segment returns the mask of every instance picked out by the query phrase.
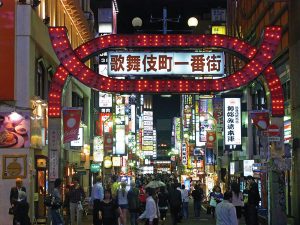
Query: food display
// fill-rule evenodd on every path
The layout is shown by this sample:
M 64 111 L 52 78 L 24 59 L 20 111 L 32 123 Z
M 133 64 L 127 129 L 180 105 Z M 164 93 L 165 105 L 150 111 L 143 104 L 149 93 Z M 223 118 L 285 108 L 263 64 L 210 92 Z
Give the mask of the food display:
M 17 138 L 14 134 L 14 133 L 4 130 L 5 131 L 0 132 L 0 147 L 8 147 L 17 143 Z
M 29 116 L 20 114 L 15 112 L 11 113 L 0 113 L 0 148 L 19 148 L 30 147 L 29 132 L 30 123 Z

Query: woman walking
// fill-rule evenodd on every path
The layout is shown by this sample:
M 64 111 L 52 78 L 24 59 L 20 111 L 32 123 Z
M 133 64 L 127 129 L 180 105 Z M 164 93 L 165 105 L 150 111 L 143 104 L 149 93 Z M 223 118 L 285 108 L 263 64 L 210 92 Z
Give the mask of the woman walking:
M 73 179 L 73 186 L 71 186 L 69 194 L 70 204 L 70 213 L 71 225 L 81 225 L 82 219 L 82 215 L 83 211 L 82 202 L 84 199 L 85 198 L 85 194 L 83 189 L 79 184 L 79 178 L 75 177 Z M 75 224 L 75 213 L 77 216 L 77 221 Z
M 213 219 L 215 216 L 215 209 L 218 203 L 220 203 L 223 199 L 223 194 L 221 192 L 221 188 L 219 186 L 215 185 L 213 189 L 213 192 L 210 193 L 210 203 L 212 214 Z
M 120 208 L 114 200 L 113 202 L 111 191 L 110 189 L 105 189 L 104 194 L 104 199 L 100 203 L 99 210 L 100 208 L 99 215 L 99 219 L 102 220 L 103 225 L 118 225 L 118 221 L 119 217 L 122 217 L 122 212 Z
M 127 219 L 128 204 L 128 200 L 127 197 L 128 191 L 126 189 L 126 183 L 124 182 L 121 183 L 121 187 L 118 191 L 117 194 L 118 200 L 118 204 L 122 211 L 122 213 L 124 225 L 126 225 Z
M 243 199 L 243 195 L 241 191 L 240 192 L 240 187 L 238 183 L 236 182 L 232 182 L 231 186 L 232 196 L 232 204 L 235 206 L 236 210 L 237 219 L 240 219 L 242 214 L 242 208 L 244 205 Z

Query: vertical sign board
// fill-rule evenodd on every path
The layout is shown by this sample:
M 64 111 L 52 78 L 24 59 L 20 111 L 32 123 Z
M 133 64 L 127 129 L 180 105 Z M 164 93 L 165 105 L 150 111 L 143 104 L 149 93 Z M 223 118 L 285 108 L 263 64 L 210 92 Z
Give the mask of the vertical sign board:
M 241 99 L 239 98 L 225 98 L 224 101 L 224 128 L 225 148 L 227 145 L 227 147 L 235 149 L 236 146 L 240 146 L 242 144 L 241 139 Z
M 186 143 L 182 143 L 181 153 L 181 157 L 182 163 L 183 165 L 187 165 L 188 160 L 187 153 L 187 148 Z
M 126 154 L 125 141 L 125 125 L 116 125 L 116 147 L 114 153 L 116 155 L 124 155 Z
M 0 101 L 9 100 L 14 100 L 14 90 L 15 64 L 15 19 L 16 1 L 8 0 L 2 1 L 3 4 L 0 9 L 0 28 L 1 32 L 0 39 Z
M 54 130 L 49 130 L 49 172 L 49 180 L 51 181 L 55 181 L 59 176 L 59 154 L 61 139 L 60 131 L 56 130 L 52 129 Z
M 217 124 L 216 130 L 218 137 L 221 137 L 223 132 L 223 124 L 224 120 L 223 115 L 223 99 L 221 98 L 214 98 L 213 101 L 213 116 L 216 120 Z
M 175 119 L 174 117 L 175 127 L 175 149 L 179 152 L 180 152 L 181 142 L 181 119 L 180 117 L 176 117 Z

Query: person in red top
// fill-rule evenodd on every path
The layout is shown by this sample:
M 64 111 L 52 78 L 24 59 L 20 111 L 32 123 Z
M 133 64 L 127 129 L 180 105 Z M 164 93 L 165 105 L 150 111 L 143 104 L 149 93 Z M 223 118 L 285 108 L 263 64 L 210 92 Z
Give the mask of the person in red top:
M 145 210 L 146 200 L 146 196 L 144 186 L 142 183 L 139 188 L 139 194 L 140 208 L 140 212 L 143 212 Z

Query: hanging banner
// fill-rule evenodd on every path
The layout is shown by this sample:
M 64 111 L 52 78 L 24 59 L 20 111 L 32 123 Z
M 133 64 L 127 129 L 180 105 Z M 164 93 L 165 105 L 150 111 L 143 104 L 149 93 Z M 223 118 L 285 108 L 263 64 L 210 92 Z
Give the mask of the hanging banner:
M 262 130 L 266 130 L 269 125 L 269 111 L 265 110 L 254 110 L 249 112 L 252 123 L 253 124 L 259 129 Z
M 225 145 L 233 145 L 233 146 L 242 144 L 241 139 L 241 99 L 239 98 L 225 98 L 224 101 L 224 114 L 225 124 L 224 122 L 225 129 L 224 127 L 225 135 Z
M 80 108 L 64 108 L 63 111 L 63 125 L 64 135 L 63 142 L 66 143 L 77 139 L 78 137 L 79 130 L 81 118 L 81 113 L 82 109 Z

